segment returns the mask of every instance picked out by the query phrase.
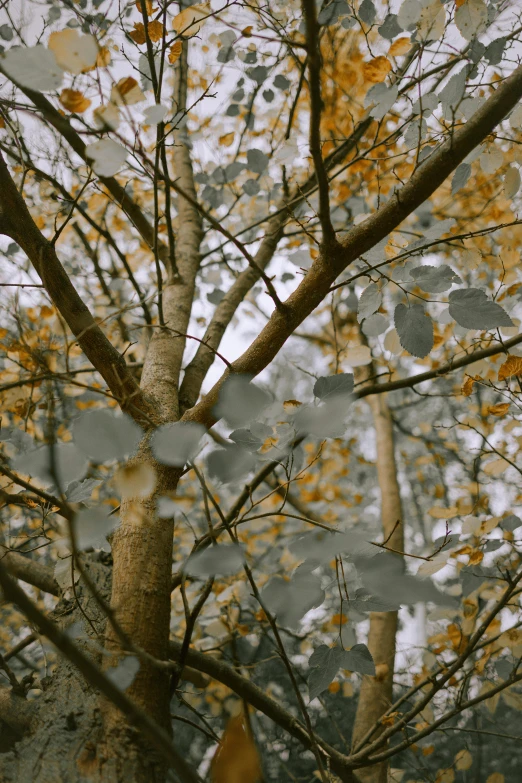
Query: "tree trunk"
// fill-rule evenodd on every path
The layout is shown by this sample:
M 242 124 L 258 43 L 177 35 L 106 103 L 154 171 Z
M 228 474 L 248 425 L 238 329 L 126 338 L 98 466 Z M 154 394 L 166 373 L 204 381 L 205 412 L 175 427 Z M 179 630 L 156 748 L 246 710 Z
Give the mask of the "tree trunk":
M 375 612 L 370 614 L 370 625 L 368 646 L 376 665 L 376 676 L 364 676 L 361 687 L 354 726 L 352 742 L 353 748 L 379 719 L 392 703 L 392 698 L 396 635 L 398 622 L 398 612 Z M 389 546 L 402 551 L 404 538 L 403 533 L 401 501 L 394 447 L 393 425 L 385 394 L 370 397 L 368 401 L 372 411 L 376 435 L 377 471 L 381 497 L 381 511 L 384 539 Z M 387 783 L 388 771 L 388 762 L 357 770 L 361 783 Z M 397 520 L 401 522 L 394 530 Z M 378 731 L 372 738 L 377 739 Z

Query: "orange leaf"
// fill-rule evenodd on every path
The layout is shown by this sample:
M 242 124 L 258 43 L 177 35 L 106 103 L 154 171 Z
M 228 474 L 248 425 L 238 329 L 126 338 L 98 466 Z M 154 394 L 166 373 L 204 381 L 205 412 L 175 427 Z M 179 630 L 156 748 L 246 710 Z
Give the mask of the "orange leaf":
M 510 406 L 510 403 L 500 403 L 493 406 L 489 406 L 487 410 L 488 413 L 495 416 L 502 416 L 506 414 Z
M 506 380 L 508 378 L 522 374 L 522 357 L 513 355 L 509 355 L 505 362 L 500 366 L 498 373 L 498 381 Z
M 398 39 L 392 43 L 388 52 L 390 56 L 397 57 L 406 54 L 410 50 L 412 45 L 410 37 L 406 36 Z
M 258 783 L 262 777 L 259 755 L 244 714 L 241 714 L 230 719 L 211 763 L 211 777 L 212 783 Z
M 365 80 L 374 83 L 383 82 L 392 68 L 391 64 L 385 56 L 379 56 L 368 62 L 363 64 L 363 72 Z
M 101 46 L 98 52 L 97 58 L 95 63 L 96 67 L 107 67 L 111 62 L 111 54 L 109 49 L 105 46 Z
M 156 42 L 162 39 L 163 35 L 163 24 L 157 20 L 149 22 L 148 27 L 148 31 L 149 37 L 152 42 Z
M 174 64 L 179 58 L 181 54 L 182 50 L 182 41 L 177 41 L 169 48 L 169 54 L 168 58 L 170 64 Z
M 88 99 L 79 91 L 71 89 L 63 89 L 60 96 L 60 102 L 64 108 L 72 113 L 82 113 L 88 109 L 92 102 Z
M 220 136 L 218 140 L 220 145 L 227 147 L 231 145 L 234 141 L 235 133 L 231 132 Z
M 461 393 L 466 397 L 470 397 L 472 393 L 475 380 L 476 379 L 472 377 L 467 375 L 461 389 Z
M 146 43 L 146 38 L 144 25 L 141 21 L 137 23 L 134 23 L 134 30 L 128 33 L 133 40 L 136 44 L 140 45 Z

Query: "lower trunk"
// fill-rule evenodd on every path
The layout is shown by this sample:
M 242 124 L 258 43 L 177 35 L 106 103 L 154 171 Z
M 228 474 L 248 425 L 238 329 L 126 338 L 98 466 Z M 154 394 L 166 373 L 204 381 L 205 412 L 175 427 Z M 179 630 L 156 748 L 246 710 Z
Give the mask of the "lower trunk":
M 134 644 L 159 660 L 168 660 L 168 646 L 170 626 L 173 534 L 173 519 L 159 519 L 155 513 L 156 496 L 176 490 L 180 470 L 156 464 L 154 466 L 156 477 L 155 493 L 146 498 L 128 497 L 123 500 L 120 512 L 121 522 L 111 542 L 114 562 L 113 568 L 111 605 L 121 629 Z M 103 699 L 101 703 L 105 735 L 103 748 L 104 762 L 118 771 L 119 778 L 126 783 L 162 783 L 167 771 L 152 749 L 146 747 L 114 704 Z M 167 731 L 171 732 L 169 673 L 142 659 L 137 675 L 125 693 Z M 112 624 L 107 622 L 105 649 L 109 653 L 104 660 L 105 667 L 114 666 L 121 659 L 125 646 Z M 136 460 L 145 460 L 144 464 L 150 464 L 150 459 L 141 455 Z
M 397 612 L 370 613 L 370 625 L 368 646 L 376 665 L 376 676 L 363 676 L 355 720 L 352 742 L 355 747 L 380 718 L 392 703 L 392 698 L 395 652 L 395 643 L 398 621 Z M 376 435 L 377 471 L 381 497 L 381 511 L 384 539 L 390 547 L 403 551 L 403 534 L 401 502 L 394 448 L 393 425 L 385 394 L 370 397 L 369 402 L 372 411 Z M 357 770 L 358 776 L 363 783 L 387 783 L 388 771 L 388 762 Z M 371 739 L 376 739 L 380 732 L 376 732 Z M 398 519 L 401 523 L 395 528 Z

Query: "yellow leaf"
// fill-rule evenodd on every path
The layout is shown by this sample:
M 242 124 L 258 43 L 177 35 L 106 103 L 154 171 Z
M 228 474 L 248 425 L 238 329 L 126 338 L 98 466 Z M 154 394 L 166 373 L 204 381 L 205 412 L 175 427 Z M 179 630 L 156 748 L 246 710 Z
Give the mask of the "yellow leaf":
M 123 105 L 121 104 L 132 105 L 145 99 L 145 96 L 135 79 L 129 76 L 121 79 L 113 87 L 111 91 L 111 102 L 117 105 Z
M 181 54 L 182 50 L 182 41 L 176 41 L 170 48 L 168 58 L 170 64 L 174 64 L 179 58 Z
M 385 56 L 379 56 L 368 62 L 363 64 L 363 72 L 365 80 L 372 83 L 376 83 L 383 82 L 392 68 L 391 64 Z
M 455 765 L 457 770 L 466 770 L 470 769 L 473 763 L 473 758 L 470 752 L 466 749 L 461 749 L 455 756 Z
M 121 468 L 115 473 L 115 482 L 118 489 L 122 496 L 131 497 L 149 497 L 153 492 L 156 485 L 156 474 L 152 466 L 145 463 L 140 463 L 136 465 L 128 465 Z
M 79 74 L 90 70 L 95 67 L 98 55 L 98 46 L 95 38 L 91 35 L 82 35 L 75 29 L 67 29 L 51 33 L 49 38 L 48 47 L 54 54 L 57 64 L 64 70 L 74 74 Z
M 337 681 L 333 681 L 328 687 L 328 691 L 333 694 L 337 693 L 339 692 L 341 687 L 340 682 Z
M 500 366 L 498 373 L 498 380 L 500 381 L 522 374 L 522 357 L 513 355 L 509 355 L 505 362 Z
M 88 109 L 92 102 L 88 99 L 79 91 L 71 89 L 63 89 L 60 96 L 60 102 L 65 109 L 73 113 L 82 113 Z
M 505 779 L 503 774 L 498 772 L 495 772 L 488 776 L 486 783 L 504 783 Z
M 424 746 L 422 749 L 422 753 L 424 756 L 428 756 L 432 754 L 435 750 L 435 746 L 433 745 L 427 745 L 429 746 Z
M 157 9 L 153 8 L 153 5 L 152 0 L 145 0 L 145 6 L 147 14 L 147 16 L 151 16 Z M 140 0 L 136 0 L 135 4 L 139 12 L 142 13 L 142 8 Z
M 227 147 L 231 145 L 233 143 L 235 136 L 235 132 L 231 132 L 220 136 L 218 140 L 220 145 Z
M 410 37 L 406 36 L 398 39 L 392 43 L 388 52 L 390 56 L 397 57 L 406 54 L 410 49 L 412 45 Z
M 495 416 L 502 416 L 506 414 L 510 406 L 510 403 L 500 403 L 493 406 L 489 406 L 487 409 L 488 413 Z
M 468 565 L 476 565 L 483 561 L 484 554 L 482 551 L 478 550 L 474 550 L 471 554 L 469 558 Z
M 258 783 L 262 777 L 259 755 L 244 715 L 240 715 L 230 719 L 211 763 L 211 783 Z
M 107 46 L 103 46 L 99 49 L 95 65 L 97 67 L 107 67 L 111 62 L 111 55 L 110 51 Z
M 202 22 L 211 12 L 210 3 L 205 3 L 192 6 L 184 10 L 173 18 L 172 26 L 175 32 L 186 37 L 191 37 L 197 34 L 202 26 Z
M 246 27 L 241 31 L 243 36 L 246 37 L 251 37 L 252 35 L 253 25 L 252 27 L 251 25 Z
M 454 506 L 447 508 L 437 506 L 433 506 L 428 512 L 431 516 L 437 519 L 450 519 L 458 514 L 458 507 Z
M 455 774 L 452 768 L 442 770 L 438 770 L 436 778 L 434 783 L 453 783 L 455 779 Z

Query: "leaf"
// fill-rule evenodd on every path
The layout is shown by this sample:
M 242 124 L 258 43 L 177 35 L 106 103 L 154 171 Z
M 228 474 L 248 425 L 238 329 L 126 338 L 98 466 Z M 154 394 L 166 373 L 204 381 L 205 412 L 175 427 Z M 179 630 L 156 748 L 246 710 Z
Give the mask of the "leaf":
M 205 578 L 216 575 L 225 576 L 229 576 L 235 574 L 242 569 L 245 561 L 242 549 L 237 544 L 219 544 L 214 546 L 210 546 L 206 549 L 202 551 L 190 556 L 184 568 L 185 572 L 199 578 Z
M 500 367 L 498 371 L 498 381 L 502 381 L 522 374 L 522 357 L 514 355 L 509 355 L 505 362 Z
M 198 450 L 201 439 L 206 431 L 205 426 L 191 422 L 176 422 L 159 426 L 153 434 L 151 440 L 151 448 L 156 459 L 163 464 L 181 467 L 194 458 Z
M 486 29 L 488 14 L 487 4 L 483 0 L 466 0 L 456 9 L 455 16 L 455 23 L 465 41 L 470 41 L 481 33 Z
M 410 276 L 422 290 L 432 293 L 440 293 L 449 289 L 453 284 L 462 282 L 460 277 L 447 265 L 438 266 L 424 265 L 409 270 Z
M 499 304 L 488 299 L 484 291 L 480 289 L 469 288 L 455 290 L 449 294 L 449 313 L 459 325 L 465 328 L 485 330 L 503 326 L 513 326 L 512 320 Z
M 175 32 L 186 38 L 192 37 L 198 33 L 205 19 L 211 12 L 210 3 L 194 5 L 185 9 L 175 16 L 172 21 L 172 26 Z
M 358 322 L 361 323 L 361 321 L 369 316 L 378 310 L 382 301 L 382 295 L 377 284 L 372 282 L 362 293 L 358 305 Z
M 461 392 L 463 396 L 468 397 L 472 395 L 474 384 L 476 379 L 472 376 L 466 375 L 465 380 L 461 388 Z
M 162 23 L 158 20 L 154 20 L 149 22 L 147 28 L 149 35 L 150 40 L 154 43 L 159 41 L 163 38 L 163 34 L 164 28 Z
M 247 151 L 247 157 L 248 167 L 250 170 L 260 174 L 265 170 L 268 165 L 269 159 L 267 155 L 260 150 L 256 149 L 251 149 Z
M 471 173 L 471 164 L 467 163 L 461 163 L 457 168 L 452 179 L 451 188 L 451 192 L 454 196 L 462 187 L 466 185 Z
M 358 573 L 366 590 L 370 593 L 387 601 L 397 602 L 401 604 L 411 604 L 421 601 L 428 601 L 445 606 L 456 606 L 456 599 L 441 592 L 437 589 L 431 580 L 425 578 L 420 579 L 405 572 L 403 559 L 391 553 L 385 552 L 373 558 L 358 558 L 355 562 Z
M 384 612 L 395 611 L 400 608 L 400 604 L 392 601 L 388 601 L 379 597 L 373 596 L 367 592 L 364 588 L 358 588 L 355 592 L 355 598 L 350 600 L 348 603 L 348 611 L 352 608 L 356 611 L 361 613 L 376 612 Z
M 175 41 L 169 49 L 168 60 L 171 65 L 175 64 L 181 55 L 182 51 L 182 41 Z
M 407 54 L 410 50 L 412 46 L 412 42 L 409 36 L 396 39 L 391 45 L 388 53 L 390 56 L 397 57 Z
M 368 337 L 374 337 L 378 336 L 386 331 L 388 327 L 388 319 L 381 314 L 375 313 L 364 320 L 362 324 L 362 332 Z
M 136 464 L 129 464 L 122 467 L 116 472 L 114 479 L 117 488 L 121 496 L 127 499 L 132 498 L 147 498 L 151 496 L 156 486 L 156 473 L 152 465 L 143 462 Z
M 343 657 L 343 650 L 337 647 L 330 648 L 324 644 L 316 648 L 309 660 L 309 665 L 311 669 L 308 679 L 309 699 L 311 701 L 321 693 L 326 690 L 338 672 L 341 665 L 341 661 Z
M 509 515 L 501 520 L 501 525 L 503 529 L 512 532 L 522 525 L 522 520 L 518 516 L 514 515 Z
M 11 49 L 5 53 L 1 61 L 2 67 L 10 78 L 21 85 L 42 92 L 60 89 L 63 79 L 63 71 L 58 65 L 53 53 L 41 44 L 33 47 Z
M 57 486 L 52 467 L 52 453 L 54 457 L 58 488 L 63 491 L 72 481 L 80 479 L 84 476 L 88 468 L 88 463 L 84 456 L 73 443 L 58 443 L 54 447 L 52 452 L 50 446 L 46 445 L 21 454 L 13 460 L 13 468 L 25 475 L 38 477 L 46 486 Z
M 84 35 L 80 34 L 76 29 L 67 28 L 61 31 L 51 33 L 48 43 L 48 47 L 53 53 L 57 63 L 62 69 L 70 73 L 77 75 L 88 71 L 95 67 L 98 55 L 98 45 L 96 39 L 90 34 Z
M 423 358 L 428 355 L 433 347 L 434 342 L 433 325 L 431 318 L 426 314 L 422 305 L 418 304 L 407 306 L 401 303 L 395 309 L 394 317 L 395 327 L 399 336 L 401 346 L 412 355 L 421 358 Z
M 162 122 L 163 122 L 168 112 L 168 107 L 161 104 L 156 104 L 146 108 L 144 111 L 145 119 L 145 124 L 152 125 L 157 125 Z
M 133 77 L 129 76 L 121 79 L 112 87 L 111 94 L 111 102 L 118 106 L 123 105 L 133 105 L 142 101 L 145 100 L 145 96 L 136 80 Z
M 113 103 L 109 103 L 98 107 L 93 111 L 93 118 L 96 126 L 103 129 L 116 130 L 120 123 L 120 115 L 119 110 Z
M 384 339 L 384 348 L 393 354 L 397 355 L 402 352 L 402 348 L 399 337 L 398 333 L 395 329 L 391 329 L 386 335 Z
M 214 414 L 219 418 L 224 418 L 230 426 L 237 428 L 243 426 L 258 417 L 262 410 L 272 403 L 272 398 L 270 394 L 250 381 L 251 376 L 243 375 L 231 375 L 225 381 L 220 391 L 218 402 L 214 409 Z
M 135 451 L 143 435 L 141 428 L 126 414 L 117 415 L 104 410 L 95 410 L 83 413 L 73 423 L 72 431 L 74 443 L 91 459 L 100 463 L 115 459 L 120 460 L 126 458 Z
M 319 378 L 314 385 L 313 392 L 314 396 L 324 401 L 325 400 L 338 396 L 351 394 L 354 387 L 354 378 L 353 374 L 342 373 L 337 375 Z
M 397 17 L 399 26 L 404 30 L 418 22 L 421 12 L 421 5 L 419 0 L 404 0 L 399 9 Z
M 382 119 L 392 107 L 397 99 L 398 95 L 398 87 L 396 84 L 389 87 L 383 83 L 379 83 L 369 90 L 365 97 L 365 106 L 369 106 L 370 104 L 374 104 L 370 111 L 370 115 L 374 118 L 378 120 Z
M 371 349 L 367 346 L 361 345 L 347 349 L 344 353 L 344 359 L 351 367 L 355 367 L 368 365 L 371 361 Z
M 504 194 L 506 198 L 511 199 L 518 193 L 521 183 L 521 178 L 519 170 L 514 166 L 509 166 L 504 176 Z
M 255 464 L 255 460 L 253 456 L 239 446 L 227 445 L 226 447 L 214 450 L 207 456 L 206 461 L 207 467 L 211 477 L 223 484 L 242 480 L 252 470 Z
M 426 41 L 435 41 L 442 37 L 445 30 L 446 16 L 444 7 L 441 0 L 424 0 L 421 6 L 421 9 L 417 24 L 418 39 Z
M 105 676 L 112 681 L 112 683 L 121 690 L 124 691 L 131 686 L 140 668 L 140 662 L 136 655 L 127 655 L 120 661 L 116 667 L 110 667 L 105 670 Z
M 74 527 L 76 534 L 76 540 L 77 546 L 80 551 L 93 547 L 98 548 L 107 548 L 106 537 L 114 530 L 118 523 L 118 517 L 115 515 L 110 515 L 105 509 L 97 508 L 92 509 L 83 509 L 75 515 L 74 522 Z
M 146 43 L 146 37 L 145 30 L 143 22 L 135 22 L 134 25 L 134 30 L 130 31 L 129 35 L 132 39 L 137 45 L 141 45 Z
M 239 715 L 231 718 L 228 722 L 210 766 L 211 783 L 259 783 L 262 779 L 262 771 L 259 755 L 247 721 L 242 713 Z
M 235 132 L 231 132 L 223 135 L 218 138 L 218 141 L 220 145 L 227 147 L 231 146 L 233 144 L 235 136 Z
M 343 668 L 360 673 L 374 676 L 376 672 L 374 662 L 371 653 L 365 644 L 356 644 L 348 651 L 344 651 L 343 654 L 341 664 Z
M 124 163 L 127 157 L 127 151 L 122 146 L 111 139 L 106 138 L 92 144 L 87 145 L 85 149 L 85 153 L 92 166 L 93 171 L 100 177 L 110 177 L 117 173 Z
M 372 0 L 363 0 L 359 8 L 358 13 L 359 18 L 367 25 L 372 25 L 375 19 L 377 13 L 376 9 Z
M 298 626 L 301 619 L 308 611 L 321 605 L 325 599 L 325 594 L 317 577 L 313 574 L 303 565 L 296 570 L 289 582 L 278 576 L 271 579 L 262 591 L 263 602 L 272 613 L 276 615 L 280 623 L 294 628 Z
M 509 401 L 506 403 L 501 403 L 488 407 L 487 410 L 488 414 L 496 416 L 504 416 L 508 412 L 510 405 Z
M 82 113 L 88 109 L 92 102 L 84 96 L 82 92 L 70 89 L 63 89 L 60 95 L 60 102 L 64 108 L 73 113 Z
M 392 69 L 392 66 L 390 62 L 385 56 L 381 55 L 368 62 L 363 64 L 363 75 L 366 82 L 375 83 L 383 82 Z
M 68 503 L 78 503 L 87 501 L 91 499 L 94 489 L 104 483 L 100 480 L 92 479 L 86 479 L 81 481 L 76 480 L 70 483 L 67 489 L 66 496 Z

